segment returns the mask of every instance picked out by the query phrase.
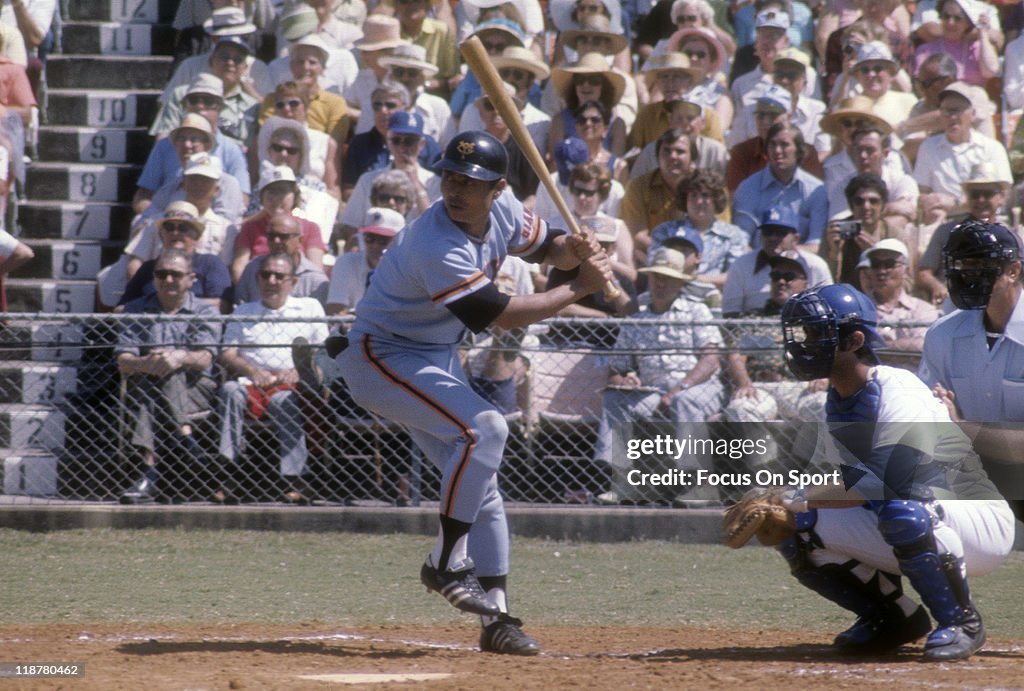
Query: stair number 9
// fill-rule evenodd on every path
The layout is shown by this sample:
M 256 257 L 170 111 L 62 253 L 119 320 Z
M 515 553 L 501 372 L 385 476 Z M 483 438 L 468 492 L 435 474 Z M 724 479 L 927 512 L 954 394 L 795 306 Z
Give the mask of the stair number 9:
M 105 135 L 101 134 L 94 134 L 90 141 L 91 150 L 89 156 L 95 160 L 102 160 L 106 158 L 107 154 L 107 139 Z

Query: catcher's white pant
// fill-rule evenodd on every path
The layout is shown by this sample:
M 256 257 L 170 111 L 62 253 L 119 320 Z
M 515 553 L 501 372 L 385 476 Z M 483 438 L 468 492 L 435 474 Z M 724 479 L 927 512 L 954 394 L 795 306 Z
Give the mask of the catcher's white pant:
M 508 574 L 509 535 L 502 499 L 498 491 L 496 473 L 502 460 L 508 429 L 504 416 L 492 405 L 474 392 L 467 382 L 454 346 L 411 345 L 350 332 L 350 345 L 336 359 L 355 402 L 383 417 L 403 424 L 415 443 L 441 472 L 440 513 L 456 520 L 472 524 L 468 541 L 468 554 L 474 560 L 477 576 L 497 576 Z
M 1014 535 L 1014 515 L 1005 500 L 939 500 L 934 503 L 942 508 L 941 517 L 934 523 L 934 533 L 939 553 L 949 553 L 964 560 L 968 576 L 987 574 L 1000 565 L 1013 547 Z M 878 518 L 874 511 L 863 507 L 843 509 L 820 509 L 814 530 L 824 544 L 824 549 L 815 549 L 810 552 L 810 559 L 816 566 L 831 563 L 844 563 L 851 558 L 871 567 L 890 573 L 901 573 L 891 545 L 886 543 L 878 529 Z

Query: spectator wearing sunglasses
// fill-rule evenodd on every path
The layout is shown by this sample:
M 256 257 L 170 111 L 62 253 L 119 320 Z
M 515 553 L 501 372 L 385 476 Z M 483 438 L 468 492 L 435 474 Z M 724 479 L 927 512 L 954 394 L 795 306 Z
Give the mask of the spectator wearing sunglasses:
M 303 228 L 300 219 L 286 213 L 277 213 L 269 219 L 266 233 L 268 254 L 284 254 L 290 257 L 295 267 L 294 273 L 295 283 L 290 294 L 296 297 L 312 297 L 323 305 L 326 299 L 328 279 L 321 267 L 311 261 L 303 252 Z M 262 267 L 261 256 L 257 256 L 246 265 L 235 287 L 233 301 L 235 305 L 259 300 L 261 294 L 258 274 Z
M 162 111 L 164 118 L 177 117 L 172 121 L 168 119 L 157 124 L 157 132 L 169 134 L 178 127 L 183 117 L 188 114 L 197 114 L 207 119 L 213 131 L 214 142 L 210 153 L 221 160 L 224 171 L 236 179 L 243 195 L 243 201 L 247 204 L 252 191 L 246 158 L 238 141 L 219 129 L 221 112 L 224 107 L 224 93 L 223 82 L 217 77 L 208 73 L 201 73 L 190 85 L 178 109 L 169 106 Z M 156 190 L 181 173 L 182 163 L 172 137 L 164 136 L 158 140 L 152 149 L 137 183 L 138 187 L 132 204 L 136 213 L 142 213 L 148 206 Z
M 387 79 L 373 90 L 372 98 L 368 105 L 372 114 L 373 127 L 368 131 L 354 136 L 349 145 L 342 165 L 342 198 L 348 202 L 361 176 L 367 172 L 389 169 L 393 161 L 392 152 L 388 144 L 389 119 L 395 115 L 408 112 L 411 101 L 408 90 L 400 83 Z M 424 136 L 424 145 L 417 155 L 420 166 L 427 169 L 439 158 L 441 150 L 432 137 Z M 350 225 L 357 229 L 368 206 L 361 209 Z M 417 114 L 421 121 L 423 117 Z
M 137 299 L 154 295 L 161 278 L 154 283 L 154 272 L 165 250 L 172 249 L 180 251 L 188 257 L 193 275 L 188 287 L 189 293 L 219 309 L 225 306 L 221 301 L 229 296 L 232 284 L 228 268 L 221 258 L 214 254 L 197 252 L 197 245 L 207 226 L 197 208 L 188 201 L 176 201 L 168 205 L 163 216 L 156 224 L 161 247 L 158 257 L 142 263 L 127 285 L 119 304 L 123 306 Z
M 424 120 L 424 132 L 438 143 L 443 148 L 456 130 L 456 124 L 452 116 L 450 107 L 444 99 L 427 91 L 425 86 L 429 79 L 438 73 L 438 67 L 426 59 L 426 50 L 421 46 L 414 44 L 403 44 L 392 50 L 391 54 L 381 59 L 379 63 L 389 69 L 389 78 L 405 86 L 412 100 L 410 111 L 420 114 Z
M 478 110 L 485 131 L 497 138 L 504 146 L 508 156 L 508 168 L 506 178 L 513 193 L 524 205 L 527 209 L 534 210 L 539 182 L 539 178 L 518 144 L 512 137 L 509 127 L 488 96 L 484 95 L 477 99 L 473 106 Z M 503 81 L 503 86 L 520 113 L 525 104 L 515 93 L 515 87 Z
M 402 214 L 390 208 L 371 207 L 367 212 L 363 225 L 358 231 L 363 239 L 363 251 L 347 252 L 341 255 L 333 268 L 326 300 L 326 311 L 329 316 L 350 314 L 364 294 L 375 270 L 394 237 L 405 226 L 406 222 Z
M 364 37 L 355 43 L 357 49 L 361 68 L 354 81 L 343 92 L 352 117 L 356 119 L 354 134 L 358 135 L 370 131 L 375 125 L 374 112 L 371 108 L 373 93 L 387 78 L 388 68 L 380 64 L 380 60 L 389 55 L 398 46 L 407 43 L 400 35 L 400 24 L 394 17 L 381 14 L 370 14 L 363 25 Z
M 958 64 L 958 80 L 976 86 L 985 86 L 987 80 L 999 76 L 999 57 L 990 29 L 998 27 L 998 15 L 985 10 L 985 3 L 974 0 L 941 0 L 936 4 L 941 24 L 941 35 L 917 48 L 915 55 L 918 64 L 934 53 L 944 53 L 952 56 Z
M 308 109 L 309 101 L 308 90 L 305 86 L 293 81 L 287 81 L 278 85 L 275 91 L 275 106 L 274 115 L 265 122 L 258 139 L 258 145 L 255 149 L 256 159 L 267 158 L 270 152 L 294 154 L 273 146 L 273 142 L 265 139 L 267 127 L 272 127 L 271 120 L 277 121 L 280 128 L 280 118 L 298 122 L 302 127 L 302 149 L 299 153 L 303 160 L 300 170 L 295 171 L 300 177 L 300 183 L 312 189 L 320 189 L 340 200 L 339 148 L 336 141 L 325 133 L 308 125 Z
M 432 202 L 440 197 L 440 178 L 423 165 L 423 152 L 426 148 L 428 140 L 423 131 L 423 118 L 418 114 L 401 110 L 391 114 L 387 122 L 386 145 L 389 157 L 386 167 L 369 170 L 360 176 L 338 220 L 348 238 L 353 230 L 361 226 L 367 212 L 371 206 L 370 193 L 374 180 L 388 170 L 397 170 L 406 174 L 414 190 L 412 205 L 407 220 L 411 220 L 426 210 Z
M 600 101 L 610 113 L 622 98 L 626 84 L 626 77 L 609 67 L 604 55 L 594 52 L 583 55 L 576 64 L 554 68 L 551 79 L 556 91 L 565 103 L 565 108 L 552 119 L 547 148 L 549 160 L 553 161 L 556 145 L 567 137 L 577 136 L 575 114 L 580 105 L 589 101 Z M 626 149 L 626 125 L 620 117 L 614 117 L 608 124 L 603 144 L 614 156 L 622 156 Z

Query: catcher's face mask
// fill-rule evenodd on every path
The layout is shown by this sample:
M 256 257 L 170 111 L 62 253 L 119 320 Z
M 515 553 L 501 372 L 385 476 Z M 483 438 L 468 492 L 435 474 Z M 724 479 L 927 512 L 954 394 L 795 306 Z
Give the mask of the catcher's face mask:
M 786 362 L 791 372 L 798 380 L 805 381 L 828 377 L 831 371 L 840 339 L 838 325 L 831 307 L 816 294 L 805 291 L 792 297 L 785 304 L 781 314 Z

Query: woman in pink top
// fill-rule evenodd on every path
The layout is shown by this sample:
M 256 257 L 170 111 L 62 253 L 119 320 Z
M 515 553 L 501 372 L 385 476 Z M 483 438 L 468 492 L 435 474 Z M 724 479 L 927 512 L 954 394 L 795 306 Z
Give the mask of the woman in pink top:
M 973 85 L 984 87 L 988 80 L 998 75 L 998 56 L 988 34 L 988 16 L 982 13 L 975 0 L 940 0 L 938 7 L 943 37 L 919 46 L 915 54 L 916 66 L 920 66 L 930 55 L 937 53 L 947 53 L 956 61 L 958 68 L 958 79 Z

